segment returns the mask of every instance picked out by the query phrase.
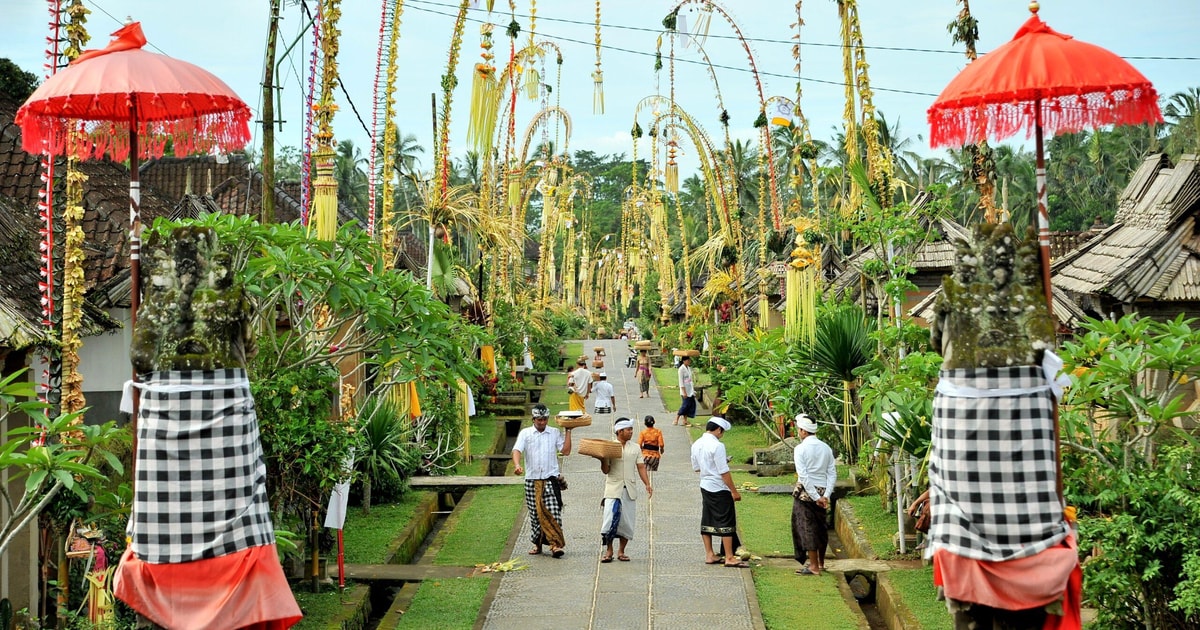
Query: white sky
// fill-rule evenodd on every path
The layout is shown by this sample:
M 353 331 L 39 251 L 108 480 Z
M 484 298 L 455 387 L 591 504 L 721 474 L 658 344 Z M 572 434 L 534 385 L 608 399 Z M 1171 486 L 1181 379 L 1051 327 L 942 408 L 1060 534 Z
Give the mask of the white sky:
M 537 3 L 537 32 L 559 43 L 565 58 L 560 95 L 575 125 L 570 149 L 588 148 L 601 153 L 629 152 L 634 104 L 657 89 L 652 57 L 662 18 L 675 3 L 662 0 L 602 0 L 603 44 L 642 53 L 602 50 L 607 109 L 602 117 L 592 114 L 593 25 L 595 4 L 590 0 L 543 0 Z M 151 49 L 195 63 L 218 75 L 258 112 L 268 0 L 206 0 L 198 2 L 151 0 L 89 0 L 91 47 L 101 48 L 126 14 L 141 21 Z M 960 10 L 954 0 L 859 0 L 859 11 L 877 108 L 924 152 L 929 150 L 915 136 L 927 136 L 925 110 L 966 60 L 951 44 L 946 26 Z M 1112 0 L 1044 0 L 1040 16 L 1054 28 L 1127 57 L 1191 57 L 1187 59 L 1130 59 L 1165 96 L 1200 83 L 1200 2 L 1193 0 L 1116 1 Z M 430 92 L 440 92 L 456 4 L 453 0 L 405 0 L 399 46 L 398 124 L 404 133 L 414 133 L 427 151 L 422 167 L 431 163 Z M 842 121 L 843 95 L 836 2 L 830 0 L 804 2 L 802 105 L 816 139 L 828 140 Z M 724 0 L 726 6 L 751 44 L 767 95 L 796 95 L 790 40 L 794 34 L 795 6 L 791 0 Z M 345 88 L 368 126 L 371 122 L 380 1 L 344 0 L 339 61 Z M 757 95 L 744 55 L 726 23 L 715 17 L 705 48 L 716 69 L 735 137 L 755 138 L 752 123 L 758 112 Z M 46 2 L 39 0 L 0 0 L 0 55 L 40 75 L 47 30 Z M 1007 41 L 1029 14 L 1025 0 L 976 0 L 970 4 L 980 28 L 979 50 L 985 52 Z M 720 129 L 712 87 L 701 64 L 678 63 L 675 99 L 718 140 Z M 304 89 L 300 81 L 310 48 L 308 36 L 282 62 L 285 124 L 276 145 L 301 144 Z M 464 153 L 472 69 L 479 57 L 479 23 L 467 23 L 454 95 L 451 154 Z M 368 137 L 341 93 L 334 129 L 338 139 L 350 138 L 366 152 Z M 297 0 L 286 0 L 279 49 L 286 48 L 305 25 Z M 507 60 L 508 40 L 501 25 L 495 32 L 497 66 Z M 537 103 L 521 100 L 518 105 L 518 130 L 538 109 Z M 519 44 L 527 40 L 529 0 L 520 0 L 516 8 L 523 31 Z M 506 2 L 498 0 L 491 20 L 504 26 L 509 20 Z M 677 47 L 677 59 L 700 60 L 695 50 Z M 658 85 L 664 94 L 668 87 L 666 67 Z M 469 13 L 472 19 L 489 19 L 483 9 Z M 255 143 L 261 143 L 261 129 L 255 129 Z M 552 83 L 554 63 L 546 67 Z M 684 158 L 685 175 L 693 160 Z

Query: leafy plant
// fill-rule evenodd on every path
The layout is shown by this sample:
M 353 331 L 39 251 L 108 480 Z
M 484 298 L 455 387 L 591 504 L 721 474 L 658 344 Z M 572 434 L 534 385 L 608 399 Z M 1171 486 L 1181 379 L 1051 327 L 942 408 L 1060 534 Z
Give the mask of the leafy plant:
M 860 446 L 869 438 L 869 427 L 863 419 L 855 416 L 857 370 L 867 365 L 874 357 L 875 346 L 872 336 L 875 326 L 873 320 L 868 320 L 860 306 L 844 305 L 818 317 L 816 333 L 811 351 L 811 358 L 816 367 L 831 378 L 841 381 L 843 387 L 842 436 L 844 452 L 850 462 L 856 461 Z
M 1129 314 L 1115 321 L 1085 321 L 1084 334 L 1063 346 L 1065 371 L 1073 376 L 1061 409 L 1064 483 L 1067 499 L 1079 508 L 1080 547 L 1084 556 L 1084 587 L 1086 599 L 1099 610 L 1098 623 L 1106 627 L 1135 628 L 1200 628 L 1200 472 L 1195 465 L 1198 442 L 1192 432 L 1179 428 L 1195 420 L 1197 413 L 1183 409 L 1183 388 L 1191 386 L 1200 372 L 1200 329 L 1195 328 L 1196 320 L 1181 317 L 1163 323 Z
M 0 447 L 0 469 L 8 474 L 8 485 L 0 487 L 0 497 L 4 499 L 7 515 L 0 524 L 0 557 L 4 554 L 18 533 L 36 519 L 61 491 L 68 490 L 83 500 L 87 500 L 85 481 L 104 478 L 97 467 L 104 461 L 119 474 L 125 469 L 111 449 L 128 440 L 128 431 L 117 428 L 113 421 L 98 426 L 81 424 L 84 410 L 51 418 L 43 414 L 50 406 L 33 400 L 35 393 L 33 384 L 21 379 L 26 370 L 19 370 L 0 380 L 0 409 L 5 420 L 13 418 L 15 414 L 28 414 L 33 423 L 8 430 Z M 8 488 L 23 479 L 25 484 L 19 496 L 15 496 Z
M 401 487 L 402 482 L 417 469 L 419 461 L 419 451 L 411 439 L 411 426 L 405 413 L 392 398 L 385 396 L 375 396 L 368 399 L 359 411 L 359 423 L 360 447 L 355 451 L 356 467 L 361 472 L 362 492 L 362 507 L 364 514 L 369 514 L 373 498 L 373 488 Z

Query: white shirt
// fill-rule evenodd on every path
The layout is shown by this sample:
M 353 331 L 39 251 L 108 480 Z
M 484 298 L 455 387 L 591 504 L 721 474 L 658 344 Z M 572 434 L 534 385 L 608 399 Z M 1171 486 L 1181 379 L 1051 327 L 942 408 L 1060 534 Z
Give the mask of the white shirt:
M 639 491 L 638 487 L 641 481 L 637 466 L 643 461 L 640 446 L 631 438 L 623 445 L 621 458 L 607 460 L 610 468 L 605 478 L 604 498 L 621 498 L 622 489 L 627 490 L 630 498 L 635 501 L 639 498 Z
M 541 433 L 531 426 L 521 430 L 514 445 L 513 450 L 522 452 L 524 457 L 523 464 L 526 479 L 539 480 L 558 476 L 560 474 L 558 456 L 564 445 L 565 435 L 556 428 L 548 426 Z
M 580 396 L 587 397 L 588 393 L 588 387 L 593 381 L 591 372 L 581 366 L 575 369 L 571 374 L 569 378 L 570 388 Z
M 711 433 L 706 432 L 693 443 L 691 449 L 691 460 L 693 469 L 701 473 L 700 484 L 701 489 L 713 492 L 729 491 L 730 489 L 722 478 L 723 474 L 729 472 L 729 468 L 724 445 Z
M 683 396 L 687 397 L 694 396 L 694 388 L 692 371 L 687 364 L 680 364 L 678 371 L 678 379 L 679 387 L 684 390 Z
M 797 482 L 803 486 L 811 498 L 815 500 L 823 496 L 828 497 L 832 495 L 834 486 L 836 482 L 836 469 L 833 452 L 830 447 L 813 435 L 809 435 L 794 448 L 794 461 L 797 473 Z M 825 489 L 823 494 L 817 491 L 818 486 Z
M 613 397 L 615 393 L 613 385 L 604 379 L 595 383 L 593 387 L 593 393 L 596 397 L 594 403 L 595 408 L 613 408 Z

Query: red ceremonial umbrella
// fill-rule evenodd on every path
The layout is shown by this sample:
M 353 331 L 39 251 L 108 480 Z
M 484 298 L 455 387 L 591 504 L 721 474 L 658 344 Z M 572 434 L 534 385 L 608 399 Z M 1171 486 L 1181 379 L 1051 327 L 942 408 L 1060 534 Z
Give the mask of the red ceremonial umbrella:
M 1153 85 L 1138 71 L 1114 53 L 1054 31 L 1036 16 L 1039 7 L 1036 1 L 1029 4 L 1032 15 L 1009 42 L 971 62 L 945 88 L 928 111 L 931 147 L 958 146 L 991 138 L 1000 141 L 1023 129 L 1035 137 L 1038 202 L 1038 223 L 1044 286 L 1048 306 L 1052 307 L 1049 262 L 1049 229 L 1043 143 L 1043 129 L 1053 134 L 1119 124 L 1159 123 L 1163 121 Z
M 140 299 L 139 273 L 140 237 L 138 158 L 161 157 L 169 140 L 177 157 L 217 149 L 227 152 L 242 148 L 250 139 L 248 107 L 222 80 L 193 64 L 142 50 L 147 41 L 138 22 L 132 22 L 112 34 L 114 38 L 104 49 L 87 51 L 44 82 L 19 109 L 14 120 L 22 128 L 22 148 L 29 153 L 69 154 L 82 159 L 108 157 L 115 161 L 130 160 L 131 284 L 131 321 L 135 321 Z

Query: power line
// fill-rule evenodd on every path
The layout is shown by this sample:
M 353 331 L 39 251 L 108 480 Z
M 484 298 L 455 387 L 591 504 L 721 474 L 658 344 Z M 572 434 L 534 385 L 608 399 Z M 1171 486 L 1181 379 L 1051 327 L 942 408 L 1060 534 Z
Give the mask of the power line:
M 964 54 L 962 50 L 863 45 L 863 49 L 899 52 L 912 52 L 955 55 L 960 56 Z M 601 23 L 601 28 L 653 33 L 662 33 L 664 29 L 615 24 Z M 1200 60 L 1200 57 L 1160 56 L 1121 56 L 1129 60 L 1172 60 L 1193 61 Z M 536 20 L 594 27 L 596 22 L 543 16 L 538 16 Z M 770 38 L 761 38 L 743 37 L 743 41 L 756 43 L 785 44 L 791 46 L 796 44 L 796 40 L 785 40 Z M 846 48 L 846 44 L 838 43 L 803 41 L 802 45 L 815 47 Z M 446 8 L 457 9 L 457 5 L 429 0 L 409 0 L 409 2 L 432 5 Z M 736 35 L 710 34 L 706 37 L 716 39 L 739 39 Z M 528 19 L 530 14 L 516 13 L 512 16 Z M 476 12 L 485 12 L 486 8 L 470 9 Z
M 751 73 L 750 69 L 742 67 L 717 64 L 710 64 L 697 60 L 682 58 L 676 58 L 676 63 L 685 63 L 733 71 Z M 917 91 L 872 86 L 873 91 L 932 97 L 938 96 L 937 94 Z M 654 53 L 602 44 L 602 49 L 648 57 L 657 57 Z M 587 41 L 563 37 L 556 35 L 545 35 L 551 40 L 578 44 L 594 48 L 594 41 Z M 845 87 L 846 83 L 842 81 L 824 80 L 801 76 L 799 80 L 814 83 Z M 762 76 L 795 80 L 798 76 L 759 71 L 757 75 Z M 424 12 L 454 18 L 456 15 L 414 5 L 413 9 Z M 467 21 L 478 23 L 489 23 L 504 29 L 505 25 L 468 17 Z M 409 0 L 433 4 L 426 0 Z

